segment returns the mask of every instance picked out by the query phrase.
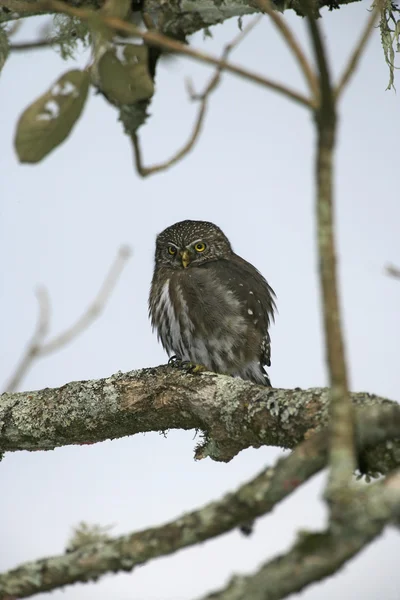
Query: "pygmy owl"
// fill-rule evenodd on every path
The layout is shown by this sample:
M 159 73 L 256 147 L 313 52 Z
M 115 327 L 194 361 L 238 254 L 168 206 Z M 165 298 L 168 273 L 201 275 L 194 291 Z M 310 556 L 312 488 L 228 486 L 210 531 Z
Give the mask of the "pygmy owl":
M 230 242 L 219 227 L 209 222 L 185 220 L 172 225 L 159 234 L 156 241 L 155 264 L 149 299 L 149 310 L 153 329 L 157 328 L 158 336 L 169 355 L 175 355 L 180 360 L 204 366 L 208 371 L 240 377 L 270 387 L 270 380 L 264 369 L 265 365 L 270 366 L 270 338 L 268 329 L 275 310 L 274 292 L 256 268 L 233 252 Z

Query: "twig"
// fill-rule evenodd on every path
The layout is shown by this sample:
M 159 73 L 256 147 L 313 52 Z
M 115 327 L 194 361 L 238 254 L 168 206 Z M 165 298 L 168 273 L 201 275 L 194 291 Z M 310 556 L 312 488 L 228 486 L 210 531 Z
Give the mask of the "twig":
M 23 21 L 21 20 L 16 20 L 15 22 L 11 24 L 11 25 L 7 30 L 7 36 L 10 38 L 18 32 L 23 24 Z
M 379 7 L 379 1 L 373 8 L 364 30 L 343 72 L 335 89 L 334 94 L 337 100 L 340 98 L 351 77 L 354 73 L 357 67 L 364 50 L 373 30 L 376 20 L 380 10 Z
M 298 64 L 308 84 L 314 102 L 317 106 L 319 99 L 319 90 L 318 81 L 312 67 L 306 57 L 293 32 L 279 13 L 272 7 L 270 0 L 255 0 L 255 4 L 259 9 L 268 14 L 271 19 L 285 40 Z
M 39 287 L 36 291 L 37 301 L 38 299 L 39 314 L 36 329 L 29 343 L 25 352 L 16 368 L 14 373 L 5 387 L 5 392 L 11 392 L 18 388 L 21 381 L 29 369 L 33 361 L 38 354 L 42 343 L 48 332 L 49 326 L 50 304 L 47 290 L 43 287 Z
M 101 288 L 94 301 L 78 320 L 69 328 L 46 343 L 43 342 L 48 333 L 50 308 L 47 290 L 43 288 L 38 289 L 37 294 L 39 305 L 39 316 L 36 330 L 21 359 L 14 373 L 5 388 L 5 392 L 11 392 L 18 388 L 23 378 L 31 366 L 34 359 L 48 354 L 62 348 L 89 327 L 92 323 L 102 312 L 115 286 L 130 255 L 130 251 L 128 247 L 124 246 L 120 249 Z
M 377 537 L 383 530 L 386 525 L 397 521 L 400 515 L 400 471 L 396 471 L 383 482 L 376 483 L 355 493 L 352 504 L 347 509 L 351 525 L 348 531 L 342 530 L 339 535 L 330 528 L 320 532 L 301 533 L 293 547 L 285 554 L 277 557 L 261 567 L 258 572 L 251 576 L 236 576 L 222 591 L 210 593 L 201 600 L 279 600 L 303 589 L 309 584 L 323 579 L 335 573 L 350 559 L 357 554 Z
M 327 438 L 323 431 L 300 444 L 289 456 L 280 459 L 273 468 L 267 468 L 251 481 L 243 485 L 235 492 L 162 526 L 85 545 L 72 552 L 28 563 L 0 575 L 0 600 L 12 597 L 24 598 L 73 583 L 90 581 L 108 572 L 130 571 L 137 565 L 141 565 L 156 557 L 164 556 L 223 534 L 247 520 L 267 513 L 324 466 L 327 455 Z M 329 539 L 340 551 L 332 555 L 326 539 L 320 533 L 321 544 L 310 549 L 305 542 L 299 543 L 286 556 L 276 559 L 261 569 L 265 585 L 258 588 L 262 596 L 253 595 L 249 586 L 250 578 L 246 578 L 247 594 L 238 598 L 256 600 L 267 597 L 272 599 L 284 597 L 277 594 L 281 589 L 297 590 L 300 582 L 305 585 L 316 572 L 321 577 L 336 569 L 377 535 L 399 506 L 399 486 L 398 476 L 392 476 L 384 483 L 380 483 L 361 493 L 355 504 L 358 508 L 357 521 L 354 527 L 359 537 L 347 544 L 340 538 Z M 382 427 L 377 423 L 369 437 L 365 437 L 365 443 L 385 439 Z M 279 561 L 292 571 L 277 579 L 274 575 Z M 369 524 L 366 535 L 359 526 L 370 518 L 372 508 L 375 520 Z M 313 557 L 318 550 L 318 561 Z M 302 568 L 297 568 L 302 557 Z
M 9 46 L 10 51 L 22 51 L 39 49 L 51 47 L 61 41 L 57 38 L 52 38 L 50 39 L 43 39 L 35 41 L 29 42 L 14 43 Z
M 138 135 L 134 132 L 131 136 L 134 152 L 135 165 L 138 173 L 143 177 L 162 171 L 167 169 L 179 161 L 192 150 L 198 138 L 202 128 L 207 108 L 209 97 L 218 85 L 222 75 L 223 67 L 218 66 L 202 94 L 195 95 L 189 86 L 189 94 L 192 100 L 198 100 L 200 103 L 197 116 L 193 130 L 188 140 L 183 147 L 168 160 L 150 167 L 146 167 L 143 165 L 141 149 Z M 259 22 L 261 17 L 257 16 L 228 44 L 224 48 L 220 61 L 226 61 L 230 53 L 244 38 L 255 26 Z
M 54 352 L 70 342 L 90 326 L 94 320 L 98 318 L 104 309 L 108 301 L 110 296 L 114 290 L 128 259 L 131 255 L 130 247 L 122 246 L 119 251 L 94 301 L 77 321 L 68 329 L 40 347 L 39 354 L 41 356 Z
M 388 265 L 386 268 L 386 273 L 390 276 L 400 279 L 400 269 L 397 267 L 393 265 Z
M 152 31 L 141 31 L 138 27 L 133 24 L 114 17 L 109 17 L 102 15 L 97 11 L 75 7 L 67 4 L 58 0 L 40 0 L 34 5 L 37 9 L 47 10 L 73 16 L 85 21 L 90 20 L 95 15 L 97 19 L 112 29 L 136 36 L 142 39 L 148 44 L 187 56 L 195 60 L 216 66 L 224 70 L 237 75 L 245 79 L 261 85 L 275 91 L 308 108 L 315 107 L 314 101 L 288 87 L 243 68 L 237 65 L 223 61 L 213 56 L 190 47 L 180 42 L 158 32 Z M 32 10 L 32 6 L 28 3 L 25 5 L 27 10 Z
M 304 4 L 307 11 L 307 21 L 310 35 L 319 72 L 321 104 L 315 114 L 318 136 L 318 148 L 316 160 L 316 175 L 317 187 L 316 202 L 320 283 L 322 295 L 326 351 L 331 389 L 331 399 L 330 408 L 331 422 L 330 463 L 331 467 L 326 496 L 328 499 L 343 492 L 350 483 L 356 467 L 354 444 L 353 409 L 349 396 L 347 372 L 338 293 L 334 224 L 334 161 L 333 163 L 336 131 L 336 110 L 329 69 L 319 25 L 313 15 L 309 0 L 305 0 Z

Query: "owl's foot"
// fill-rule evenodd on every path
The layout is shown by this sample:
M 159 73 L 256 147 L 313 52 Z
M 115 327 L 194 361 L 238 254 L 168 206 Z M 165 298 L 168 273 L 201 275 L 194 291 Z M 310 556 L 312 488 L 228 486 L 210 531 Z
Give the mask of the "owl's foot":
M 168 360 L 168 365 L 173 367 L 182 369 L 191 374 L 195 374 L 207 371 L 207 368 L 202 365 L 199 365 L 190 361 L 184 361 L 180 359 L 174 355 Z

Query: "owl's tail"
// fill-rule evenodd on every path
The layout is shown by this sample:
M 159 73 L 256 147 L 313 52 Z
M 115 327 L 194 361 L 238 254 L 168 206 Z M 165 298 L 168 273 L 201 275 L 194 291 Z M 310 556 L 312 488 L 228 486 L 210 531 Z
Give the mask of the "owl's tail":
M 263 376 L 265 381 L 265 386 L 269 387 L 273 387 L 272 386 L 269 376 L 264 367 L 262 367 Z

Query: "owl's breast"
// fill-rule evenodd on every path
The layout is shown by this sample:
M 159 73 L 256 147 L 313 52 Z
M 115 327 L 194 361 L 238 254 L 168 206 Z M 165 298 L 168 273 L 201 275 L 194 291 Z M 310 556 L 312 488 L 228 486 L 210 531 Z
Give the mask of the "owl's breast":
M 158 337 L 169 354 L 176 354 L 183 360 L 190 360 L 189 352 L 191 333 L 193 329 L 193 325 L 189 317 L 188 307 L 177 280 L 174 276 L 164 282 L 158 295 L 153 301 L 151 306 L 152 320 L 153 324 L 157 329 Z

